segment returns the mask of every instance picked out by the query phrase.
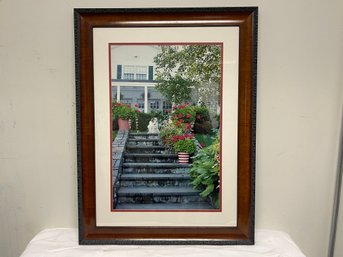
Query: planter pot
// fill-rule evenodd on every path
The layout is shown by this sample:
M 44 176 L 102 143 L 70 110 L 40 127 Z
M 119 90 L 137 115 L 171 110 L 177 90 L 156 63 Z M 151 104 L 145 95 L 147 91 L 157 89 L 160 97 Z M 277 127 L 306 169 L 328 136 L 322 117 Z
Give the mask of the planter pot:
M 118 120 L 118 124 L 119 130 L 129 130 L 130 126 L 129 124 L 129 120 L 124 120 L 120 118 Z
M 178 155 L 178 159 L 179 163 L 184 164 L 190 163 L 189 162 L 189 158 L 190 154 L 185 152 L 179 152 Z

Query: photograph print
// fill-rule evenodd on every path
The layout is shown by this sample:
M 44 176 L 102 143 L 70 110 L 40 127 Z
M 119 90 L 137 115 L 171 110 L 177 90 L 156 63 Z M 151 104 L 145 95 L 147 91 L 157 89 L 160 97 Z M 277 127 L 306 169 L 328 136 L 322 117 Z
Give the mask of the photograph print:
M 154 211 L 217 212 L 221 210 L 221 123 L 223 47 L 222 43 L 184 43 L 109 43 L 111 114 L 112 149 L 111 180 L 112 212 L 135 211 Z

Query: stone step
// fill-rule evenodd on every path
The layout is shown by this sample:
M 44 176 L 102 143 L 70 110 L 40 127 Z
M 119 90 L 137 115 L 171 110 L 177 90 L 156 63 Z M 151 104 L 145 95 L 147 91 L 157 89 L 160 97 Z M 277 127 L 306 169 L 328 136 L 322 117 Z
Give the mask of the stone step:
M 132 138 L 128 139 L 128 142 L 131 143 L 148 142 L 163 142 L 158 138 L 154 138 L 156 139 L 150 138 Z
M 125 158 L 125 162 L 131 162 L 129 163 L 136 162 L 140 163 L 145 162 L 147 162 L 152 163 L 150 162 L 157 163 L 165 162 L 172 163 L 176 163 L 178 162 L 178 158 L 177 154 L 163 154 L 141 153 L 125 153 L 124 158 Z
M 189 168 L 190 165 L 189 164 L 171 163 L 128 163 L 124 162 L 122 166 L 124 168 Z
M 180 203 L 199 202 L 203 202 L 206 200 L 199 195 L 200 191 L 196 190 L 191 187 L 121 187 L 118 191 L 118 203 L 141 203 L 139 204 L 147 203 L 151 204 L 156 203 Z
M 119 204 L 117 205 L 116 209 L 121 210 L 173 210 L 210 210 L 215 208 L 208 203 L 206 202 L 195 202 L 193 203 L 164 203 L 144 204 L 125 203 Z
M 133 153 L 170 153 L 170 151 L 165 147 L 161 145 L 157 146 L 141 145 L 133 145 L 127 144 L 126 147 L 126 152 Z
M 123 174 L 121 177 L 121 187 L 138 187 L 142 186 L 149 187 L 167 187 L 174 186 L 176 187 L 189 186 L 191 182 L 189 174 L 185 173 L 173 174 L 159 174 L 134 173 L 130 174 Z
M 123 170 L 123 174 L 128 173 L 151 173 L 162 174 L 181 173 L 188 173 L 189 164 L 169 163 L 164 162 L 162 163 L 132 163 L 126 162 L 122 164 Z
M 127 143 L 127 146 L 162 146 L 163 144 L 163 142 L 159 139 L 129 139 Z
M 168 154 L 161 154 L 139 153 L 125 153 L 125 157 L 130 158 L 178 158 L 178 156 L 179 155 L 170 153 Z
M 151 133 L 143 132 L 139 132 L 137 133 L 129 133 L 129 138 L 142 137 L 159 137 L 159 134 L 157 133 Z

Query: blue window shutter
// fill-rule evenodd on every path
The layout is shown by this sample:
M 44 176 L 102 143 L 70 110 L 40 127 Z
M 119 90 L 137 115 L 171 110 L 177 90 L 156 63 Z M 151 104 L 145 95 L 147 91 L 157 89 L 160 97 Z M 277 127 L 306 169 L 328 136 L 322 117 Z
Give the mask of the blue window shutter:
M 153 66 L 149 66 L 149 70 L 148 77 L 149 80 L 153 80 Z
M 122 65 L 117 65 L 117 78 L 118 80 L 122 79 Z

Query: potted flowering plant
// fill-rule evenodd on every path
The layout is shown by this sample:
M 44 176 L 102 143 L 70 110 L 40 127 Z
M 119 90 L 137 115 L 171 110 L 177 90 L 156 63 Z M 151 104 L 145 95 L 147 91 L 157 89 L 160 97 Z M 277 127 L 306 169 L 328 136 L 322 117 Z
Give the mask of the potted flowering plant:
M 114 118 L 118 119 L 118 122 L 119 130 L 128 130 L 129 128 L 129 121 L 130 119 L 134 119 L 136 116 L 137 111 L 128 104 L 120 103 L 116 102 L 112 104 L 112 113 Z
M 193 134 L 189 134 L 185 133 L 187 134 L 173 136 L 172 140 L 173 142 L 173 147 L 174 151 L 178 153 L 179 163 L 188 163 L 189 161 L 189 155 L 194 153 L 196 151 L 196 147 L 195 143 L 194 136 Z

